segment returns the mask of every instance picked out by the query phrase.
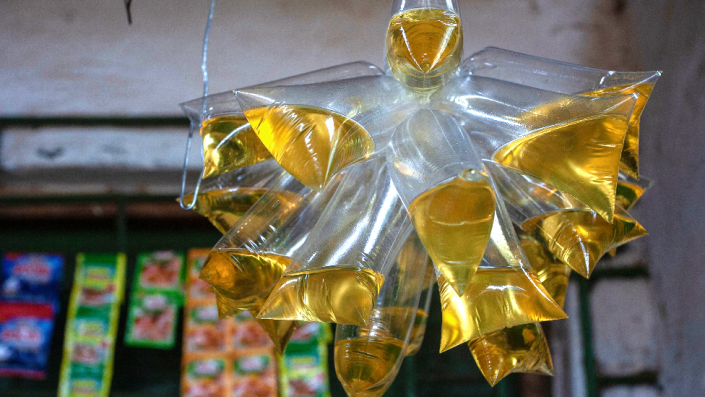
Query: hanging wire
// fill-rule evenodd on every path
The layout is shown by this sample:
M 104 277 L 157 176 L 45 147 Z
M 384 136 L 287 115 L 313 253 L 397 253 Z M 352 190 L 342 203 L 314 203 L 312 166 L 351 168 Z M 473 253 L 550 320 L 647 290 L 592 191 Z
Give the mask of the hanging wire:
M 130 8 L 131 6 L 132 0 L 124 0 L 125 7 L 127 15 L 128 25 L 131 25 L 132 23 L 132 17 Z
M 186 149 L 182 174 L 182 179 L 179 202 L 181 207 L 186 210 L 190 210 L 194 208 L 200 188 L 203 177 L 203 172 L 200 172 L 191 203 L 187 205 L 184 204 L 185 196 L 186 180 L 189 155 L 194 131 L 194 123 L 191 123 L 187 140 Z M 208 93 L 207 53 L 209 36 L 214 10 L 215 0 L 211 0 L 210 8 L 204 36 L 202 62 L 201 68 L 203 76 L 203 85 L 202 114 L 206 112 L 206 97 Z M 204 160 L 204 154 L 202 148 L 201 153 L 202 162 Z

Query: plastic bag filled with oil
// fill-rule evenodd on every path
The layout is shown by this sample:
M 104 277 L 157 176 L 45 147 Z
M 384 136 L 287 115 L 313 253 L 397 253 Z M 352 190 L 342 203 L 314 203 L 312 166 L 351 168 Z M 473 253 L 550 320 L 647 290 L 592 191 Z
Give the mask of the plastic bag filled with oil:
M 181 106 L 195 128 L 199 130 L 203 141 L 204 160 L 203 177 L 205 178 L 231 171 L 269 159 L 271 155 L 254 132 L 247 121 L 232 91 L 228 91 L 185 102 Z M 382 71 L 370 63 L 364 62 L 353 62 L 322 69 L 258 85 L 254 87 L 265 87 L 285 85 L 308 84 L 364 76 L 383 75 Z
M 419 257 L 423 256 L 427 258 L 427 263 L 426 272 L 423 283 L 423 289 L 420 296 L 419 305 L 416 312 L 416 316 L 406 352 L 406 356 L 411 356 L 416 354 L 420 349 L 424 338 L 430 310 L 433 287 L 436 284 L 435 269 L 425 250 L 421 251 L 419 245 L 413 245 L 413 252 L 410 247 L 407 250 L 408 241 L 400 255 L 413 253 Z
M 373 397 L 382 395 L 393 382 L 406 355 L 417 318 L 417 314 L 427 266 L 427 258 L 423 247 L 416 233 L 412 232 L 398 256 L 395 266 L 389 274 L 375 302 L 366 326 L 348 325 L 336 325 L 334 359 L 336 374 L 348 395 L 352 397 L 358 396 Z
M 572 94 L 590 97 L 639 94 L 635 106 L 630 118 L 620 162 L 620 170 L 637 179 L 639 178 L 639 127 L 641 115 L 657 80 L 662 73 L 658 71 L 632 72 L 623 72 L 603 70 L 533 56 L 492 47 L 488 47 L 472 55 L 462 62 L 461 72 L 479 76 L 484 76 L 551 91 L 567 94 Z
M 368 161 L 360 164 L 346 172 L 334 196 L 302 247 L 292 256 L 292 261 L 275 287 L 259 314 L 259 318 L 328 322 L 366 326 L 373 305 L 398 252 L 412 227 L 402 203 L 390 179 L 384 157 L 378 156 Z
M 629 121 L 637 96 L 586 97 L 575 95 L 570 96 L 489 78 L 471 75 L 456 78 L 433 96 L 432 101 L 439 108 L 455 116 L 469 135 L 481 159 L 493 160 L 526 172 L 575 197 L 610 222 L 614 213 L 615 195 L 620 159 Z
M 498 199 L 496 203 L 491 236 L 480 266 L 461 295 L 457 294 L 441 274 L 437 272 L 442 311 L 441 352 L 499 330 L 524 324 L 561 319 L 567 317 L 560 307 L 545 289 L 532 269 L 521 248 L 503 202 L 501 195 L 493 184 Z
M 254 317 L 258 315 L 262 305 L 290 262 L 291 257 L 303 243 L 333 195 L 340 178 L 335 179 L 323 192 L 317 193 L 302 185 L 288 174 L 284 173 L 271 182 L 267 191 L 233 226 L 215 246 L 205 261 L 200 277 L 214 286 L 216 292 L 217 304 L 220 317 L 225 318 L 232 316 L 244 310 L 249 310 Z M 257 319 L 260 324 L 268 333 L 281 353 L 296 326 L 296 321 L 280 321 Z
M 392 4 L 392 17 L 388 26 L 386 37 L 386 55 L 390 73 L 401 83 L 420 93 L 427 93 L 443 85 L 456 74 L 462 57 L 463 35 L 459 8 L 456 0 L 395 0 Z
M 219 175 L 204 182 L 199 191 L 193 210 L 208 219 L 224 235 L 268 190 L 272 180 L 282 176 L 286 172 L 274 161 L 265 161 L 252 166 Z M 193 193 L 185 195 L 184 202 L 193 202 Z
M 452 117 L 442 112 L 424 109 L 416 112 L 399 125 L 392 136 L 386 155 L 393 183 L 406 207 L 416 230 L 434 263 L 446 280 L 458 294 L 462 293 L 479 266 L 489 239 L 495 212 L 495 196 L 489 180 L 468 136 Z
M 351 165 L 361 162 L 371 157 L 377 148 L 381 149 L 385 147 L 392 130 L 413 110 L 417 101 L 413 93 L 389 76 L 371 76 L 315 84 L 244 89 L 238 90 L 236 96 L 250 124 L 260 140 L 281 166 L 305 185 L 315 190 L 321 190 L 336 173 Z
M 612 223 L 608 222 L 578 200 L 531 176 L 495 162 L 486 161 L 485 165 L 495 181 L 499 193 L 505 200 L 511 218 L 528 234 L 540 242 L 550 253 L 584 277 L 589 278 L 593 271 L 598 260 L 608 251 L 629 241 L 647 234 L 644 228 L 623 209 L 617 204 Z

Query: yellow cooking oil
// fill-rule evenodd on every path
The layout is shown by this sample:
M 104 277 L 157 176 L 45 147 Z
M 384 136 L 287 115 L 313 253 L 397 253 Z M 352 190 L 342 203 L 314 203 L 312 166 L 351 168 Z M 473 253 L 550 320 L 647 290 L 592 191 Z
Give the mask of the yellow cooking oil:
M 631 95 L 636 93 L 638 96 L 629 123 L 620 162 L 620 170 L 633 177 L 639 180 L 639 139 L 640 117 L 651 93 L 654 87 L 654 83 L 643 83 L 639 84 L 623 84 L 583 93 L 580 95 L 594 97 L 599 97 L 619 95 Z
M 520 240 L 522 248 L 539 280 L 547 291 L 560 307 L 564 308 L 565 297 L 570 275 L 571 268 L 559 260 L 552 254 L 537 240 L 531 237 L 525 236 L 520 236 Z
M 624 210 L 629 211 L 634 205 L 643 195 L 646 189 L 643 187 L 636 184 L 624 181 L 618 181 L 616 193 L 616 204 L 622 207 Z
M 615 196 L 621 154 L 628 121 L 626 117 L 612 114 L 583 117 L 564 123 L 540 129 L 526 136 L 510 142 L 496 151 L 493 157 L 495 161 L 520 170 L 532 175 L 579 200 L 610 222 L 614 214 Z
M 461 61 L 463 44 L 463 34 L 460 18 L 455 12 L 433 8 L 420 8 L 401 12 L 392 17 L 389 24 L 386 37 L 387 62 L 395 78 L 403 84 L 413 89 L 424 91 L 435 89 L 449 80 L 457 69 Z
M 251 308 L 257 301 L 266 299 L 272 289 L 279 280 L 283 272 L 291 261 L 289 257 L 273 254 L 258 254 L 242 249 L 219 248 L 213 250 L 208 256 L 200 273 L 200 278 L 212 285 L 218 293 L 229 300 L 231 311 L 236 309 L 242 311 Z
M 409 341 L 406 351 L 405 355 L 410 356 L 415 355 L 419 351 L 423 341 L 425 334 L 426 327 L 428 319 L 428 312 L 423 308 L 419 308 L 415 315 L 414 322 Z
M 537 237 L 549 251 L 557 258 L 584 277 L 589 278 L 598 260 L 609 250 L 648 233 L 645 229 L 625 212 L 620 209 L 615 215 L 613 223 L 609 223 L 593 211 L 587 210 L 571 210 L 552 213 L 525 221 L 522 225 L 523 230 Z
M 397 364 L 399 357 L 403 354 L 405 345 L 402 340 L 387 336 L 384 333 L 344 339 L 336 341 L 334 349 L 334 361 L 336 373 L 348 395 L 358 397 L 377 397 L 383 395 L 393 381 L 399 369 Z
M 194 211 L 207 218 L 220 232 L 224 234 L 268 191 L 264 188 L 248 187 L 231 187 L 233 188 L 216 189 L 201 193 L 198 196 L 194 207 Z M 193 194 L 189 194 L 185 196 L 184 201 L 188 203 L 192 202 Z
M 204 167 L 203 174 L 204 178 L 220 174 L 258 163 L 271 158 L 271 154 L 259 139 L 243 114 L 236 115 L 218 116 L 203 121 L 200 130 L 203 142 L 204 158 Z
M 469 348 L 479 368 L 486 379 L 492 386 L 511 373 L 529 373 L 547 375 L 553 375 L 553 365 L 547 341 L 540 323 L 530 323 L 502 329 L 485 335 L 469 342 Z
M 567 318 L 566 314 L 550 296 L 536 276 L 531 270 L 513 266 L 499 267 L 491 267 L 481 266 L 461 295 L 457 294 L 443 276 L 439 277 L 438 282 L 441 300 L 442 314 L 441 352 L 474 339 L 498 330 L 524 324 Z
M 374 151 L 374 143 L 367 131 L 355 121 L 345 116 L 326 109 L 301 105 L 284 104 L 276 102 L 267 107 L 256 107 L 245 111 L 246 116 L 260 140 L 282 167 L 303 184 L 319 192 L 336 173 L 348 166 L 366 160 Z
M 259 314 L 259 318 L 271 319 L 328 322 L 362 326 L 366 325 L 377 296 L 384 281 L 384 276 L 372 270 L 361 268 L 331 266 L 317 269 L 291 273 L 284 275 L 274 287 L 272 292 Z
M 488 178 L 476 170 L 470 169 L 463 171 L 460 175 L 425 192 L 412 201 L 408 208 L 411 219 L 422 242 L 436 266 L 457 293 L 461 293 L 472 277 L 480 263 L 489 240 L 495 213 L 495 195 Z
M 283 320 L 278 320 L 260 319 L 256 318 L 260 311 L 263 301 L 259 299 L 249 310 L 249 311 L 258 323 L 265 331 L 274 345 L 276 350 L 280 355 L 283 354 L 292 335 L 299 325 L 299 321 Z

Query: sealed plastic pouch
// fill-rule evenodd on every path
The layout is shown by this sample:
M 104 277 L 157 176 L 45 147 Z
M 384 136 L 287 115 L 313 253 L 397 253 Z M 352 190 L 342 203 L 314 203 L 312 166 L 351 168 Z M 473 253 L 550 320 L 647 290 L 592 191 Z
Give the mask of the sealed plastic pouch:
M 336 193 L 302 247 L 294 255 L 291 263 L 275 287 L 259 314 L 259 318 L 328 322 L 365 326 L 377 296 L 399 250 L 411 228 L 406 212 L 390 179 L 383 157 L 378 157 L 353 168 L 344 176 Z
M 519 224 L 524 231 L 539 240 L 550 253 L 584 277 L 589 278 L 598 260 L 609 250 L 637 238 L 647 234 L 643 227 L 618 205 L 612 223 L 608 222 L 582 203 L 533 177 L 497 163 L 487 161 L 486 166 L 495 181 L 499 191 L 506 199 L 509 212 L 515 223 Z
M 237 91 L 236 96 L 248 120 L 259 138 L 281 166 L 304 184 L 316 190 L 322 189 L 334 175 L 348 166 L 365 160 L 373 154 L 376 146 L 383 148 L 392 128 L 398 124 L 415 104 L 414 96 L 394 79 L 387 76 L 374 76 L 296 86 L 241 89 Z
M 182 109 L 190 119 L 192 124 L 198 128 L 203 139 L 204 161 L 203 177 L 205 178 L 231 171 L 263 161 L 271 158 L 271 154 L 259 139 L 248 123 L 232 91 L 228 91 L 192 100 L 181 104 Z M 262 87 L 284 85 L 306 84 L 364 76 L 380 75 L 384 73 L 372 64 L 365 62 L 353 62 L 322 69 L 258 85 L 255 87 Z
M 393 182 L 408 211 L 415 228 L 435 265 L 458 294 L 463 292 L 480 263 L 489 239 L 495 212 L 495 194 L 468 137 L 452 117 L 442 112 L 424 109 L 416 112 L 399 125 L 392 137 L 387 153 L 387 160 Z
M 463 33 L 457 0 L 395 0 L 392 4 L 392 16 L 386 33 L 386 43 L 387 61 L 392 75 L 403 84 L 417 91 L 428 92 L 446 83 L 457 71 L 462 57 Z
M 430 309 L 433 287 L 436 282 L 435 270 L 426 252 L 416 248 L 414 250 L 416 255 L 428 258 L 428 263 L 421 293 L 414 323 L 406 352 L 406 356 L 410 356 L 415 355 L 419 351 L 424 339 Z M 405 245 L 405 250 L 407 249 Z
M 545 289 L 532 270 L 520 247 L 502 200 L 498 199 L 496 205 L 496 212 L 489 242 L 480 266 L 462 294 L 457 294 L 441 274 L 438 279 L 443 319 L 441 341 L 441 352 L 492 332 L 519 325 L 566 318 L 565 314 Z
M 410 339 L 414 326 L 427 265 L 424 255 L 416 255 L 423 252 L 423 247 L 416 234 L 412 233 L 397 258 L 397 265 L 391 271 L 374 304 L 372 312 L 366 326 L 348 325 L 340 325 L 336 326 L 335 345 L 335 364 L 336 374 L 349 396 L 363 396 L 368 397 L 381 396 L 390 386 L 397 374 L 409 347 Z
M 620 159 L 629 121 L 637 96 L 586 97 L 565 95 L 473 75 L 458 78 L 434 95 L 433 102 L 441 109 L 456 116 L 469 134 L 482 160 L 493 160 L 530 174 L 575 197 L 610 222 L 614 213 L 615 195 Z
M 656 82 L 661 75 L 660 71 L 632 72 L 620 72 L 597 69 L 514 52 L 492 47 L 488 47 L 474 54 L 462 62 L 461 72 L 504 80 L 523 85 L 566 94 L 596 97 L 639 94 L 629 121 L 629 125 L 620 162 L 620 170 L 635 178 L 639 179 L 639 124 L 641 115 Z

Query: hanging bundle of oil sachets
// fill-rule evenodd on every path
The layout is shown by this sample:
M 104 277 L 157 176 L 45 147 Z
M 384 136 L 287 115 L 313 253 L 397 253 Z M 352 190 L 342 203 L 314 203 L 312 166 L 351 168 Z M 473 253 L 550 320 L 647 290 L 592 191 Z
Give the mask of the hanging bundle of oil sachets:
M 641 115 L 661 72 L 657 71 L 635 72 L 622 72 L 603 70 L 528 55 L 492 47 L 488 47 L 472 55 L 462 62 L 461 72 L 479 76 L 484 76 L 559 93 L 592 97 L 600 97 L 639 94 L 629 121 L 629 124 L 620 161 L 620 170 L 639 180 L 639 129 Z
M 390 131 L 415 107 L 416 99 L 408 90 L 389 76 L 372 76 L 305 85 L 242 89 L 237 91 L 236 96 L 250 124 L 261 141 L 281 166 L 305 185 L 316 190 L 321 190 L 335 175 L 346 167 L 364 161 L 374 154 L 375 147 L 384 148 Z
M 319 194 L 302 185 L 288 174 L 284 173 L 272 181 L 271 187 L 251 209 L 226 233 L 206 259 L 200 277 L 215 287 L 218 309 L 222 318 L 229 317 L 247 309 L 254 317 L 259 314 L 262 304 L 267 298 L 291 261 L 291 257 L 301 246 L 330 200 L 338 185 L 340 177 L 333 181 Z M 296 321 L 276 321 L 257 318 L 258 322 L 271 337 L 279 351 L 283 352 L 288 340 L 296 326 Z
M 199 191 L 193 210 L 208 219 L 223 235 L 268 191 L 268 183 L 285 172 L 275 161 L 265 161 L 257 164 L 220 175 L 204 182 Z M 184 201 L 188 203 L 193 202 L 193 193 L 184 196 Z
M 182 109 L 190 119 L 193 127 L 199 129 L 203 142 L 204 165 L 202 177 L 206 178 L 258 163 L 271 158 L 271 154 L 259 139 L 250 126 L 233 94 L 233 90 L 200 98 L 181 104 Z M 383 75 L 382 71 L 370 63 L 364 62 L 352 62 L 294 76 L 258 85 L 255 87 L 279 86 L 284 85 L 307 84 L 365 76 Z
M 539 240 L 550 253 L 584 277 L 589 278 L 598 260 L 608 251 L 629 241 L 647 234 L 644 228 L 623 209 L 617 205 L 612 224 L 608 222 L 576 199 L 532 177 L 500 164 L 488 161 L 486 165 L 496 182 L 500 192 L 506 199 L 510 215 L 524 231 Z
M 260 312 L 259 318 L 330 322 L 341 324 L 366 325 L 374 303 L 387 274 L 394 262 L 395 254 L 402 245 L 411 225 L 397 192 L 392 183 L 383 157 L 376 157 L 352 169 L 344 176 L 336 193 L 302 247 L 293 256 L 292 261 Z
M 419 110 L 401 123 L 392 136 L 387 154 L 387 160 L 394 184 L 408 211 L 415 228 L 435 265 L 446 280 L 458 294 L 462 293 L 478 268 L 489 239 L 495 212 L 495 196 L 488 178 L 482 171 L 482 164 L 473 149 L 470 140 L 453 118 L 439 111 Z
M 483 160 L 493 160 L 530 174 L 579 200 L 610 222 L 614 214 L 615 194 L 619 169 L 619 162 L 628 125 L 637 96 L 586 97 L 565 95 L 484 77 L 471 75 L 459 77 L 434 95 L 433 102 L 440 108 L 457 117 L 463 127 L 469 134 L 478 153 Z
M 393 382 L 406 355 L 415 322 L 428 261 L 414 253 L 423 252 L 421 241 L 414 232 L 407 240 L 406 250 L 411 250 L 416 252 L 406 252 L 402 249 L 397 258 L 397 266 L 392 269 L 374 304 L 369 320 L 365 326 L 351 325 L 340 325 L 336 326 L 335 345 L 335 367 L 337 376 L 349 396 L 381 396 Z
M 420 0 L 394 1 L 392 7 L 392 17 L 388 26 L 386 37 L 387 60 L 391 73 L 398 81 L 420 93 L 427 93 L 446 83 L 457 71 L 462 57 L 463 43 L 463 31 L 460 18 L 460 11 L 456 0 L 450 1 L 434 2 L 429 7 L 429 2 Z

